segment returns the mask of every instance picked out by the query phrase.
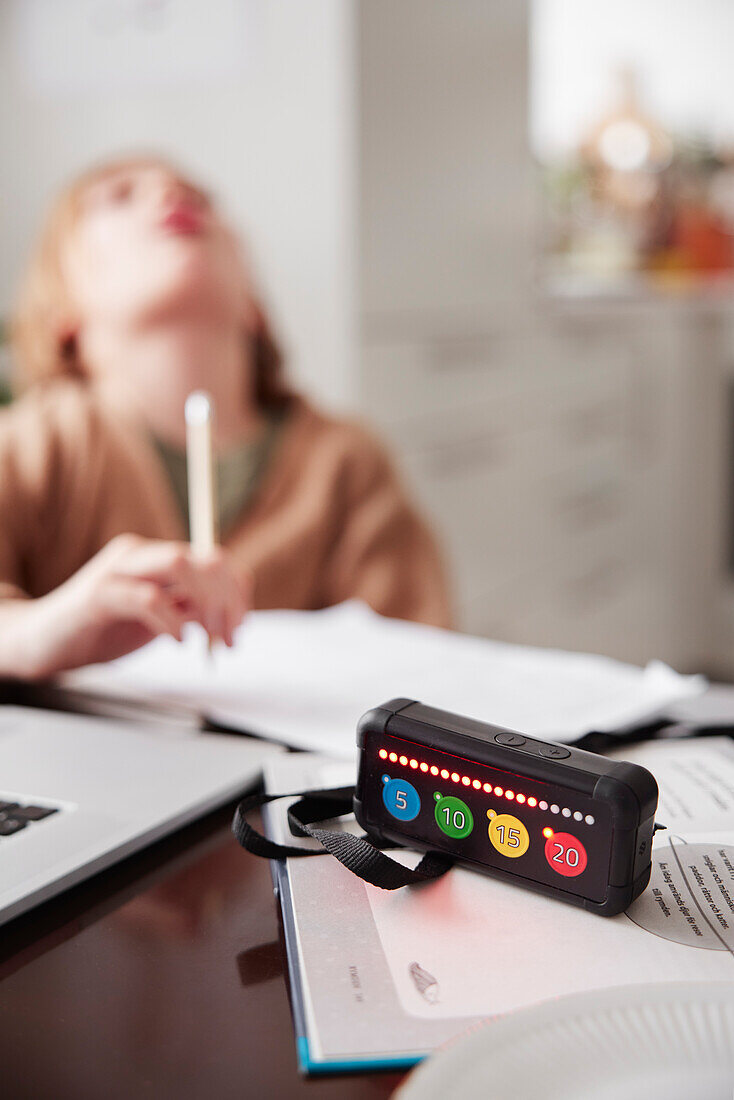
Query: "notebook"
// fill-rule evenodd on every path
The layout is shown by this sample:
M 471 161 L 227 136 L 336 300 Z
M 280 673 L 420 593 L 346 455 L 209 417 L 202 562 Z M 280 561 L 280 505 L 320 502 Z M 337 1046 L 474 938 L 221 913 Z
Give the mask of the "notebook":
M 659 820 L 668 828 L 655 836 L 651 884 L 625 914 L 607 919 L 459 867 L 423 886 L 388 892 L 366 885 L 328 856 L 272 864 L 283 913 L 299 1064 L 306 1074 L 412 1066 L 440 1045 L 485 1019 L 572 993 L 590 993 L 625 985 L 682 981 L 734 981 L 734 743 L 723 736 L 649 743 L 616 754 L 644 765 L 656 775 L 660 788 Z M 274 759 L 265 770 L 269 791 L 284 792 L 354 781 L 353 765 L 303 754 Z M 266 827 L 274 840 L 297 843 L 286 828 L 286 800 L 267 806 Z M 418 857 L 404 852 L 406 862 Z

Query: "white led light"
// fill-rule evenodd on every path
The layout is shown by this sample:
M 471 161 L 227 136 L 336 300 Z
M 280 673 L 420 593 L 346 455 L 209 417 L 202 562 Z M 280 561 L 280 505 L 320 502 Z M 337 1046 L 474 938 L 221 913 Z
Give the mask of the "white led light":
M 586 824 L 591 825 L 595 824 L 595 818 L 591 815 L 586 815 L 585 820 Z
M 582 812 L 576 811 L 575 811 L 573 815 L 575 821 L 581 821 L 583 818 Z
M 548 805 L 547 801 L 543 800 L 541 800 L 538 804 L 539 808 L 544 811 L 548 809 Z
M 568 807 L 564 807 L 562 811 L 562 815 L 567 818 L 571 818 L 571 811 Z
M 551 813 L 556 814 L 560 813 L 559 812 L 559 806 L 556 804 L 551 804 L 550 809 Z

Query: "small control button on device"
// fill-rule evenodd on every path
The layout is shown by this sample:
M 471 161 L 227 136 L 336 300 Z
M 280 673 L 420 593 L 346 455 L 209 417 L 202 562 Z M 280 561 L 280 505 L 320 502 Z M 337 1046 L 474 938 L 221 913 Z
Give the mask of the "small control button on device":
M 519 734 L 511 732 L 503 732 L 495 735 L 494 739 L 496 743 L 511 747 L 520 747 L 526 744 L 526 738 Z
M 417 816 L 420 810 L 421 802 L 417 791 L 412 784 L 402 779 L 392 779 L 384 774 L 382 795 L 385 807 L 392 816 L 402 821 L 411 821 Z
M 538 754 L 542 757 L 552 759 L 563 759 L 567 758 L 571 755 L 570 750 L 558 745 L 541 745 L 538 750 Z

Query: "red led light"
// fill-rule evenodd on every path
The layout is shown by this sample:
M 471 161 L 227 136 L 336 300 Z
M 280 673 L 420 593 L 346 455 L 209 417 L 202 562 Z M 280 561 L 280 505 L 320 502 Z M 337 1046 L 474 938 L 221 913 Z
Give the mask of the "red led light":
M 452 781 L 488 794 L 494 794 L 499 797 L 535 808 L 539 805 L 537 798 L 533 796 L 527 796 L 499 786 L 493 786 L 491 782 L 484 782 L 480 779 L 454 772 L 405 755 L 399 755 L 395 752 L 382 748 L 377 751 L 381 760 L 389 759 L 393 763 L 399 762 L 403 767 L 409 766 L 413 770 L 419 770 L 425 774 L 429 773 L 434 776 L 440 775 L 443 779 Z M 544 830 L 544 835 L 548 838 L 553 835 L 552 829 L 549 833 Z
M 553 829 L 549 827 L 545 827 L 542 831 L 543 832 L 543 836 L 547 839 L 551 838 L 554 834 Z

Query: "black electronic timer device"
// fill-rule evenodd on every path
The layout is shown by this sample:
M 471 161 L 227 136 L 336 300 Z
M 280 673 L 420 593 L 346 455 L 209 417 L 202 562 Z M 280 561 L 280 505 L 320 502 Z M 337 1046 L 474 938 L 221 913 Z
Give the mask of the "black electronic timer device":
M 659 790 L 653 775 L 640 765 L 607 759 L 569 746 L 551 743 L 404 699 L 395 699 L 363 715 L 358 728 L 359 770 L 354 803 L 355 816 L 368 835 L 419 849 L 447 853 L 470 866 L 605 916 L 619 914 L 644 890 L 650 878 L 652 838 Z

